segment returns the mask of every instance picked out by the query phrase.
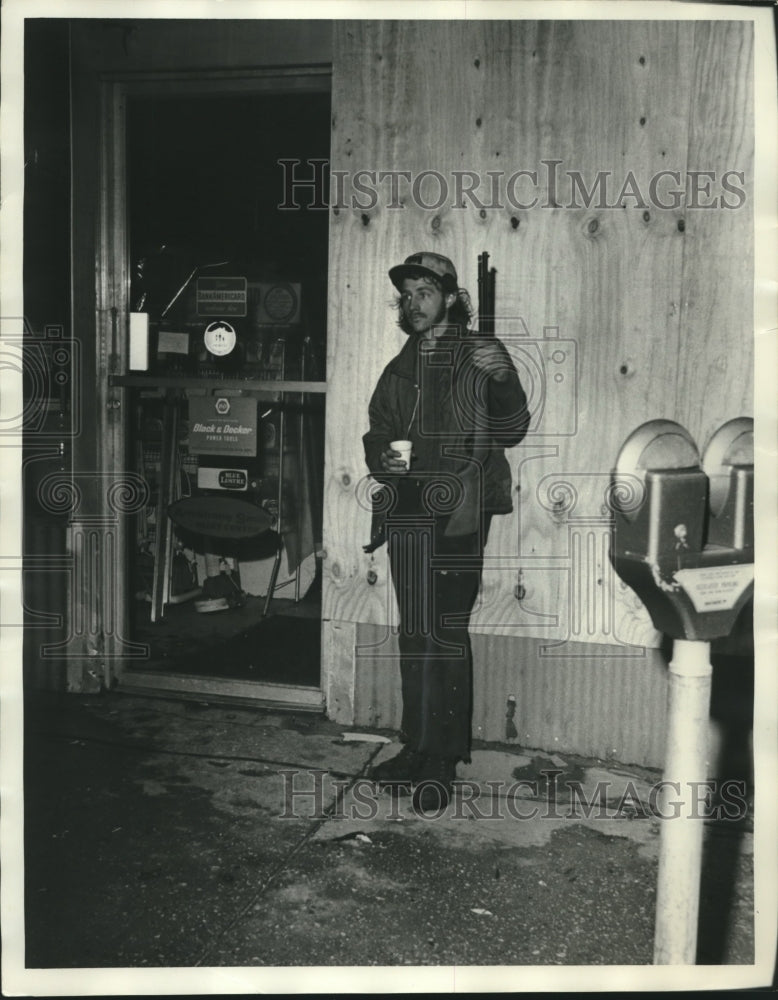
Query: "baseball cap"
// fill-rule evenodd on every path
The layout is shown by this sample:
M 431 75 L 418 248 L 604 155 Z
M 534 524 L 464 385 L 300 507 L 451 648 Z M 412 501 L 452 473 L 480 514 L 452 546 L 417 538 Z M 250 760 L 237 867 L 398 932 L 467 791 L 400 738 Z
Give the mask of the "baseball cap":
M 403 263 L 390 269 L 388 273 L 392 282 L 399 291 L 402 280 L 415 273 L 422 272 L 435 279 L 443 282 L 445 287 L 454 289 L 458 287 L 458 278 L 453 263 L 446 257 L 433 252 L 417 252 L 406 258 Z

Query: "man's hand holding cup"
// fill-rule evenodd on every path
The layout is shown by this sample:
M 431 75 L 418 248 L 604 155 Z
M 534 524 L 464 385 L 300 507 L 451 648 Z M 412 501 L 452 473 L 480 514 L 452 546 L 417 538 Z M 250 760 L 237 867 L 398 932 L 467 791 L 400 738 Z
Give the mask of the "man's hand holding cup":
M 382 452 L 380 458 L 382 466 L 385 472 L 397 475 L 407 474 L 409 470 L 411 462 L 412 444 L 411 440 L 397 440 L 390 442 L 388 449 Z

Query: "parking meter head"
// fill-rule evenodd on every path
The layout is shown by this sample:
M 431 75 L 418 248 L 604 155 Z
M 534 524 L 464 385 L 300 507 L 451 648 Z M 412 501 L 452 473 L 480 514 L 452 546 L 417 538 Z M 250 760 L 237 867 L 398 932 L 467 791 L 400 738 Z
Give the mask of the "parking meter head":
M 708 489 L 708 480 L 701 467 L 697 446 L 685 428 L 673 421 L 653 420 L 637 428 L 625 441 L 618 456 L 613 481 L 616 551 L 657 563 L 680 552 L 698 552 L 703 548 Z M 619 497 L 630 497 L 629 503 L 620 502 Z
M 749 427 L 741 422 L 729 422 L 711 439 L 704 463 L 689 432 L 673 421 L 655 420 L 641 426 L 628 437 L 618 455 L 612 483 L 614 534 L 610 557 L 618 576 L 629 585 L 645 605 L 656 628 L 672 638 L 702 641 L 730 634 L 738 614 L 753 593 L 753 542 L 750 534 L 753 468 L 749 464 Z

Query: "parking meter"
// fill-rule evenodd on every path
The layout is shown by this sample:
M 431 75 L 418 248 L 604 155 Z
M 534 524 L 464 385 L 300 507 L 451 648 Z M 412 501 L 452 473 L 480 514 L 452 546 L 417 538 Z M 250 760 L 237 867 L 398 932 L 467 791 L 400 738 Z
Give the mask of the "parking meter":
M 691 964 L 695 962 L 702 858 L 702 826 L 695 805 L 695 788 L 705 783 L 711 686 L 710 639 L 729 635 L 741 610 L 753 593 L 754 565 L 753 498 L 753 420 L 739 417 L 723 425 L 711 438 L 702 459 L 689 433 L 675 421 L 655 420 L 642 425 L 627 438 L 618 456 L 612 484 L 614 531 L 610 557 L 617 574 L 643 601 L 656 628 L 674 639 L 673 657 L 669 667 L 668 718 L 663 787 L 671 789 L 683 811 L 661 829 L 654 951 L 654 964 Z
M 748 418 L 739 418 L 727 423 L 713 435 L 702 460 L 693 439 L 680 424 L 658 419 L 642 425 L 627 438 L 618 457 L 613 482 L 614 535 L 611 560 L 617 573 L 643 601 L 656 628 L 674 639 L 700 641 L 728 635 L 753 592 L 753 422 Z

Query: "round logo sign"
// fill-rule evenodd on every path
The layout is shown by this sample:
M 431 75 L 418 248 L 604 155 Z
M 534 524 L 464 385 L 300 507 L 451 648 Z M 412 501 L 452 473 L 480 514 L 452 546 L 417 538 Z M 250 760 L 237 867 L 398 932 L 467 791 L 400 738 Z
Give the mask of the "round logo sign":
M 292 286 L 288 284 L 279 284 L 271 287 L 265 295 L 264 304 L 265 311 L 270 319 L 278 323 L 288 322 L 293 318 L 297 309 L 297 296 Z
M 227 415 L 230 411 L 230 404 L 229 399 L 221 397 L 216 400 L 215 407 L 216 412 L 221 416 Z
M 226 356 L 234 349 L 237 339 L 235 330 L 227 321 L 219 320 L 208 325 L 204 333 L 204 343 L 207 350 L 212 354 L 218 357 Z

